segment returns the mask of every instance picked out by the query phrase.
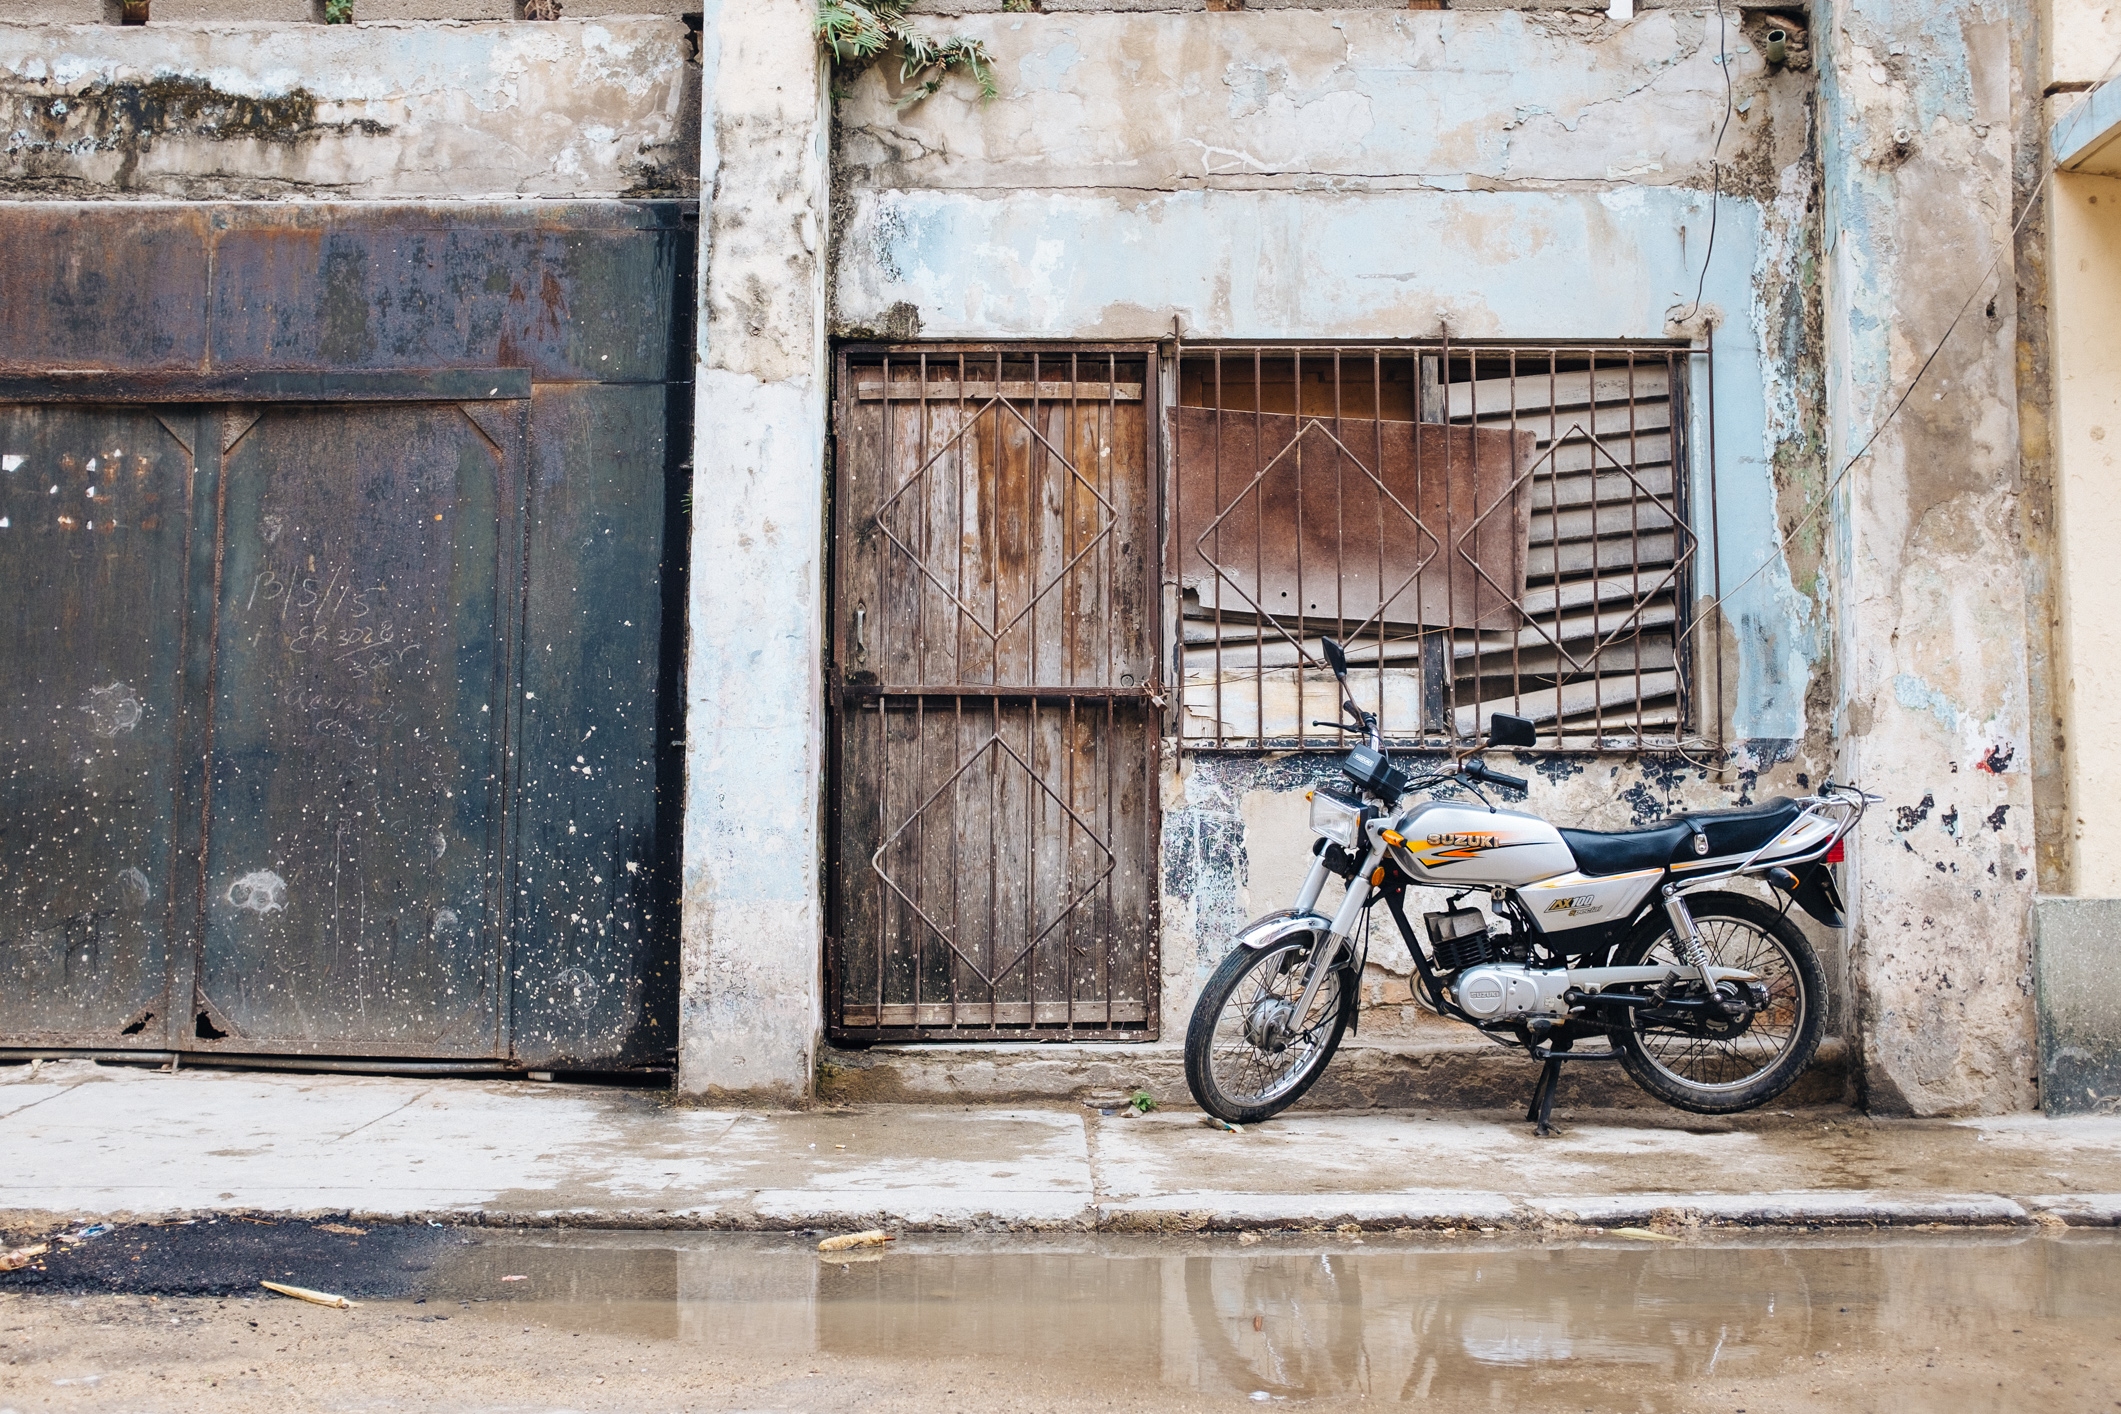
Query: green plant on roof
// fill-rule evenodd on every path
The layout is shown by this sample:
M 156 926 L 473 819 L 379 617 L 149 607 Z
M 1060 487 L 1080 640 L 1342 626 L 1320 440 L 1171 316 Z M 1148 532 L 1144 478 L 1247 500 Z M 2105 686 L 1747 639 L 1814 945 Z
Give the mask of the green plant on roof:
M 991 73 L 993 58 L 983 42 L 963 35 L 943 40 L 933 39 L 905 16 L 912 0 L 819 0 L 815 24 L 818 41 L 830 51 L 836 66 L 846 69 L 861 69 L 895 48 L 900 55 L 900 81 L 913 85 L 896 105 L 901 111 L 938 92 L 953 69 L 962 69 L 977 82 L 983 102 L 999 94 Z
M 325 0 L 324 9 L 325 24 L 345 24 L 352 23 L 354 19 L 354 0 Z

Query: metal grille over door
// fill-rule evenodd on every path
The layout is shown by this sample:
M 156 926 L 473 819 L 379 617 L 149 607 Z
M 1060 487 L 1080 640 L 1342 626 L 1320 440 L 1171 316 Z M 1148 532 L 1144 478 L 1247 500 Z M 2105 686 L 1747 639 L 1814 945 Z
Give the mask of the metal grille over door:
M 847 350 L 839 365 L 834 680 L 836 762 L 835 903 L 829 978 L 834 1035 L 847 1040 L 967 1036 L 1153 1036 L 1157 741 L 1154 452 L 1147 421 L 1150 362 L 1141 348 L 1077 349 L 1053 352 Z

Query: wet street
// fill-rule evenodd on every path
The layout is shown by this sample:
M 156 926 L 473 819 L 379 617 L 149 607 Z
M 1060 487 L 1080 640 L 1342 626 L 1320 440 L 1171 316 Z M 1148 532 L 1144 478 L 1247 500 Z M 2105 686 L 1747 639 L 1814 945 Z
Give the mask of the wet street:
M 1586 1230 L 1444 1234 L 1228 1233 L 1135 1238 L 910 1236 L 884 1249 L 819 1255 L 813 1235 L 380 1228 L 225 1220 L 179 1227 L 117 1229 L 54 1254 L 41 1271 L 0 1274 L 0 1410 L 683 1410 L 876 1411 L 1225 1408 L 1262 1403 L 1563 1410 L 2121 1410 L 2121 1235 L 2097 1231 L 1739 1233 L 1681 1229 L 1673 1241 Z M 359 1303 L 343 1312 L 262 1293 L 259 1277 L 347 1292 Z

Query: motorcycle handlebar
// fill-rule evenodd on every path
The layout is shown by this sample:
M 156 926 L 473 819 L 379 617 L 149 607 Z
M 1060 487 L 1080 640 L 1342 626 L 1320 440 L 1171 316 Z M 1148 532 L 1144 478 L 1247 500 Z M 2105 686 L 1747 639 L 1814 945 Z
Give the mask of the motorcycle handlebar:
M 1489 769 L 1483 762 L 1474 761 L 1466 763 L 1461 769 L 1462 773 L 1477 780 L 1523 792 L 1528 790 L 1528 780 Z

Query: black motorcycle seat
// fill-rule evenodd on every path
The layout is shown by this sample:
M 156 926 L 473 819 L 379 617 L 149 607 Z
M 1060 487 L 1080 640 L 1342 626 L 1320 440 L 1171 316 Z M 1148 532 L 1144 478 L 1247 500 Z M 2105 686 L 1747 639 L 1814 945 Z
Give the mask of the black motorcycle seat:
M 1664 867 L 1672 863 L 1750 853 L 1776 837 L 1800 813 L 1801 807 L 1787 797 L 1777 797 L 1749 807 L 1679 812 L 1642 831 L 1605 832 L 1565 829 L 1559 831 L 1582 873 L 1589 876 L 1610 875 Z M 1693 842 L 1697 825 L 1709 844 L 1706 855 L 1697 854 Z

